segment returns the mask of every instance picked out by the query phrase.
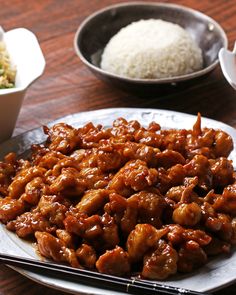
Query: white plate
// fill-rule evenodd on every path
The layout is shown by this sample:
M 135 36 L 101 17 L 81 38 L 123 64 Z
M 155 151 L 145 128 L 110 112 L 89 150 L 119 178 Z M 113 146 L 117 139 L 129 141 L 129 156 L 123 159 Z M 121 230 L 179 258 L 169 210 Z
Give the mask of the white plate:
M 181 128 L 190 129 L 196 121 L 196 116 L 171 111 L 152 109 L 116 108 L 118 109 L 104 109 L 95 111 L 73 114 L 50 123 L 49 126 L 62 121 L 77 127 L 91 121 L 95 124 L 102 124 L 105 126 L 110 126 L 113 120 L 118 117 L 123 117 L 129 120 L 138 120 L 142 125 L 146 125 L 153 120 L 157 121 L 162 127 L 169 128 Z M 184 288 L 203 292 L 215 290 L 233 282 L 236 280 L 236 251 L 229 256 L 219 257 L 210 261 L 203 267 L 191 274 L 174 276 L 167 281 L 162 283 L 181 288 Z M 47 286 L 74 294 L 107 295 L 124 295 L 125 293 L 110 291 L 105 288 L 103 289 L 96 288 L 66 280 L 40 275 L 35 272 L 31 272 L 18 268 L 13 268 L 17 271 L 29 278 L 37 282 Z M 0 252 L 18 255 L 18 256 L 38 259 L 33 246 L 27 242 L 18 238 L 14 233 L 7 231 L 3 225 L 0 225 Z M 29 149 L 32 143 L 41 143 L 46 139 L 41 127 L 14 138 L 0 145 L 0 157 L 13 150 L 19 153 L 23 153 Z M 236 130 L 229 126 L 220 122 L 202 117 L 202 125 L 211 128 L 220 129 L 224 130 L 230 134 L 236 144 Z M 229 157 L 234 161 L 234 168 L 236 165 L 236 149 L 234 144 L 234 150 Z

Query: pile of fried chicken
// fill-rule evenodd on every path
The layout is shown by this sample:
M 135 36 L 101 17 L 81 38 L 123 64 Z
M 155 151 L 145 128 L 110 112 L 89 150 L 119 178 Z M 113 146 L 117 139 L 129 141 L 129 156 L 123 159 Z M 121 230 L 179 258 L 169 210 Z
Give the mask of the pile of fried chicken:
M 207 263 L 210 256 L 229 252 L 232 245 L 236 245 L 236 179 L 232 162 L 228 157 L 233 148 L 232 138 L 224 131 L 201 127 L 201 118 L 199 114 L 192 130 L 164 129 L 156 122 L 150 123 L 147 128 L 140 125 L 138 121 L 127 121 L 123 118 L 116 119 L 111 128 L 105 128 L 101 125 L 95 126 L 89 123 L 80 128 L 74 128 L 64 123 L 59 123 L 50 128 L 44 127 L 44 132 L 49 136 L 45 144 L 32 145 L 30 156 L 26 159 L 18 157 L 13 153 L 9 153 L 0 164 L 0 221 L 5 224 L 7 229 L 14 232 L 21 238 L 36 241 L 38 250 L 41 255 L 57 262 L 69 263 L 72 267 L 94 270 L 103 273 L 120 276 L 129 276 L 135 273 L 146 279 L 163 280 L 177 272 L 189 273 Z

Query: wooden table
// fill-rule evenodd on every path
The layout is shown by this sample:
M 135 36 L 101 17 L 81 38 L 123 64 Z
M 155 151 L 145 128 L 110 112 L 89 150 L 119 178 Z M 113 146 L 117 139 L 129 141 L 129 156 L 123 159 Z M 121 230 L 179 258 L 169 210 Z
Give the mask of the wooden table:
M 29 1 L 14 0 L 8 1 L 0 0 L 0 23 L 6 31 L 18 27 L 24 27 L 30 29 L 37 35 L 47 62 L 46 70 L 43 76 L 30 87 L 25 98 L 14 133 L 16 135 L 60 117 L 72 113 L 110 107 L 146 107 L 172 110 L 195 114 L 199 111 L 204 116 L 222 121 L 236 128 L 236 93 L 225 80 L 219 67 L 203 81 L 192 86 L 180 89 L 175 89 L 171 92 L 158 94 L 149 98 L 143 98 L 119 90 L 96 79 L 76 56 L 73 46 L 73 39 L 76 30 L 84 18 L 96 10 L 111 4 L 126 1 L 104 0 L 92 0 L 88 1 L 82 0 L 51 0 Z M 219 0 L 209 1 L 187 0 L 176 0 L 175 3 L 182 4 L 201 11 L 212 17 L 222 25 L 226 32 L 229 40 L 229 48 L 232 49 L 236 36 L 236 0 L 225 1 Z M 61 295 L 66 293 L 53 290 L 35 283 L 1 264 L 0 269 L 0 295 L 23 295 L 56 294 Z M 218 294 L 236 294 L 236 284 L 215 293 Z

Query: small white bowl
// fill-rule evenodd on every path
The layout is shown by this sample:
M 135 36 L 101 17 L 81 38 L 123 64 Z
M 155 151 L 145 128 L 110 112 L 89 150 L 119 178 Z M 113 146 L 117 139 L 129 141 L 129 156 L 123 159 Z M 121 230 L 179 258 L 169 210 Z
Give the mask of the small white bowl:
M 23 100 L 25 94 L 29 86 L 38 78 L 42 75 L 45 67 L 45 60 L 37 39 L 35 35 L 30 31 L 24 28 L 19 28 L 6 32 L 4 35 L 4 40 L 12 62 L 16 67 L 16 79 L 14 88 L 6 89 L 0 89 L 0 142 L 10 138 L 13 132 L 16 122 Z
M 219 58 L 222 71 L 226 79 L 231 86 L 236 90 L 236 41 L 232 52 L 224 48 L 222 48 L 219 52 Z

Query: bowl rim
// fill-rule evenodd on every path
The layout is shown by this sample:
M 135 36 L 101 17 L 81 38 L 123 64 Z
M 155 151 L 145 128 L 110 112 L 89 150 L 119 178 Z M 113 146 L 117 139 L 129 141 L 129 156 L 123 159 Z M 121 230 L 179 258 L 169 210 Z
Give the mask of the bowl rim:
M 105 12 L 116 8 L 130 6 L 155 6 L 171 8 L 175 8 L 182 11 L 199 16 L 202 20 L 208 21 L 209 25 L 211 24 L 218 29 L 222 38 L 223 42 L 223 48 L 227 49 L 228 45 L 228 39 L 226 34 L 223 28 L 219 23 L 209 16 L 199 11 L 192 8 L 177 4 L 171 3 L 157 2 L 147 1 L 137 1 L 133 2 L 129 2 L 119 3 L 107 6 L 94 12 L 84 19 L 78 28 L 75 34 L 73 44 L 74 42 L 74 49 L 76 53 L 84 64 L 92 70 L 99 73 L 104 76 L 115 79 L 118 79 L 122 81 L 141 84 L 158 84 L 175 83 L 188 80 L 202 76 L 208 73 L 214 69 L 219 63 L 219 57 L 217 53 L 217 59 L 213 63 L 206 67 L 202 69 L 189 74 L 178 76 L 171 77 L 167 78 L 149 79 L 131 78 L 115 74 L 104 70 L 88 61 L 84 56 L 81 51 L 77 42 L 80 35 L 84 28 L 90 20 L 99 15 Z

